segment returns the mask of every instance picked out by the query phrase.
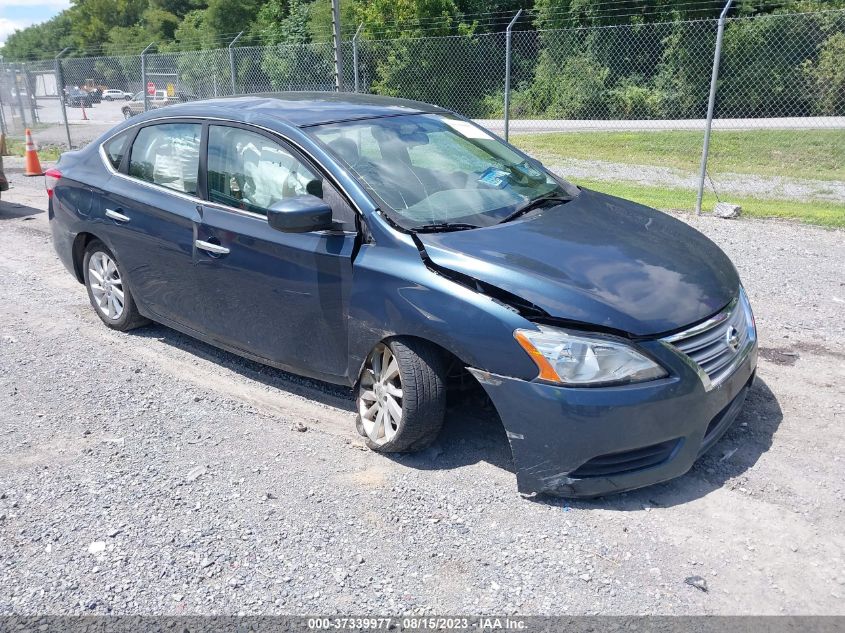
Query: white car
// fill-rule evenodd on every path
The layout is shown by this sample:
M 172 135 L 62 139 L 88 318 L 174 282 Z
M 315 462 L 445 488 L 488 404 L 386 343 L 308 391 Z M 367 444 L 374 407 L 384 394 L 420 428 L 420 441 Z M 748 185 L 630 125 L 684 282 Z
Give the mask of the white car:
M 109 89 L 104 91 L 103 90 L 102 99 L 107 101 L 120 100 L 124 100 L 128 101 L 132 98 L 132 94 L 121 90 L 113 89 Z

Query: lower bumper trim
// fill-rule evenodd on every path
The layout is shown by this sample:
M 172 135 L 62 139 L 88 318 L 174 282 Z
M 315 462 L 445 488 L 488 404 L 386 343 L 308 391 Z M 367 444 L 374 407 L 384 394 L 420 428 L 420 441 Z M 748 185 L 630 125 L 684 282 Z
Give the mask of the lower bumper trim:
M 678 477 L 687 472 L 699 456 L 716 442 L 738 416 L 753 380 L 756 361 L 756 347 L 731 377 L 711 391 L 706 391 L 698 377 L 674 352 L 660 359 L 675 372 L 668 378 L 641 384 L 599 389 L 569 388 L 493 374 L 469 368 L 490 397 L 502 421 L 511 447 L 519 491 L 525 494 L 548 494 L 570 497 L 594 497 L 643 487 Z M 650 350 L 656 355 L 668 352 L 659 344 Z
M 601 477 L 616 476 L 635 471 L 657 466 L 671 458 L 682 439 L 678 438 L 632 450 L 607 454 L 596 457 L 583 464 L 569 474 L 572 479 L 594 477 Z

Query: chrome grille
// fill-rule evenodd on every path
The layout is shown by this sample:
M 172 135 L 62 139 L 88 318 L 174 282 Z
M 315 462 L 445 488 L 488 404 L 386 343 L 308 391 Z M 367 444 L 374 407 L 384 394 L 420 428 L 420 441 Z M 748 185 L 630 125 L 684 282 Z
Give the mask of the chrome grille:
M 717 386 L 730 376 L 752 347 L 756 339 L 750 306 L 743 291 L 740 295 L 719 314 L 685 331 L 663 339 L 692 360 L 709 379 L 709 388 Z

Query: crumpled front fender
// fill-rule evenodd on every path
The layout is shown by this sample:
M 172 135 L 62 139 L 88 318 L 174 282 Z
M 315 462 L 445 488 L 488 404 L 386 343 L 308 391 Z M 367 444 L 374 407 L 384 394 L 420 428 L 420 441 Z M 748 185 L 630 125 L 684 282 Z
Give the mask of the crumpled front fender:
M 498 412 L 510 443 L 519 491 L 526 494 L 547 493 L 570 497 L 593 497 L 650 485 L 682 475 L 690 468 L 703 449 L 710 446 L 730 425 L 739 413 L 753 378 L 755 366 L 754 358 L 749 356 L 730 378 L 713 391 L 707 392 L 693 369 L 678 357 L 672 358 L 656 346 L 652 353 L 664 355 L 664 365 L 670 368 L 669 377 L 640 384 L 598 388 L 573 388 L 503 376 L 473 368 L 468 369 L 486 391 Z

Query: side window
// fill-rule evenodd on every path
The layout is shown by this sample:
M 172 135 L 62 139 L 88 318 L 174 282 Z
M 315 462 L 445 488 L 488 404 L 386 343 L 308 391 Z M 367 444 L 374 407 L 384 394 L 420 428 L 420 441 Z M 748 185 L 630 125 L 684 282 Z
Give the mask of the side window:
M 136 137 L 131 149 L 129 165 L 129 175 L 133 177 L 181 192 L 196 195 L 201 133 L 201 125 L 190 123 L 169 123 L 149 126 L 141 129 Z
M 104 144 L 104 149 L 109 161 L 114 169 L 118 169 L 123 159 L 127 144 L 129 135 L 127 131 L 111 139 Z
M 313 172 L 278 144 L 262 135 L 239 128 L 213 125 L 209 127 L 207 167 L 208 171 L 208 193 L 210 200 L 233 207 L 258 213 L 265 214 L 267 209 L 280 200 L 305 194 L 308 182 L 317 178 Z

